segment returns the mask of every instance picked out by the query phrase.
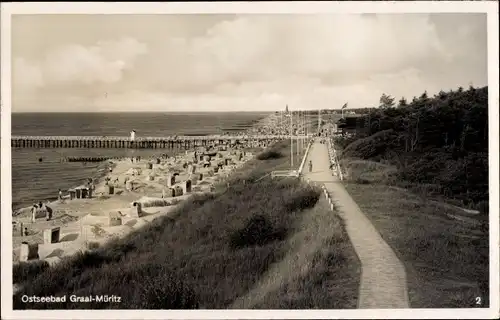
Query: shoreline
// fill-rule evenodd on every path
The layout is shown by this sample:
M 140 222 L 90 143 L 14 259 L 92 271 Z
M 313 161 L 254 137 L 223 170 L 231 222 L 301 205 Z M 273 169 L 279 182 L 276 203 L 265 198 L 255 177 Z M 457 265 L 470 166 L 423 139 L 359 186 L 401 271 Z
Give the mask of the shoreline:
M 109 168 L 112 168 L 113 170 L 116 165 L 115 161 L 122 161 L 120 160 L 105 160 L 98 166 L 106 166 L 102 168 L 97 167 L 91 178 L 97 183 L 100 183 L 109 173 Z M 31 208 L 31 206 L 27 206 L 22 204 L 17 207 L 12 206 L 12 216 L 14 217 Z M 52 203 L 57 201 L 59 197 L 55 196 L 53 197 L 49 197 L 45 199 L 42 203 L 46 203 L 50 205 Z M 73 189 L 79 187 L 76 185 L 67 190 Z
M 84 148 L 77 148 L 73 153 L 73 149 L 60 152 L 55 149 L 46 149 L 55 151 L 43 152 L 32 157 L 43 157 L 48 161 L 48 165 L 37 165 L 36 158 L 30 159 L 32 151 L 36 154 L 38 149 L 32 149 L 25 154 L 19 154 L 18 165 L 13 165 L 13 187 L 11 209 L 11 215 L 16 216 L 18 211 L 22 211 L 40 201 L 44 202 L 57 200 L 57 193 L 58 189 L 64 190 L 73 188 L 89 178 L 95 179 L 103 179 L 108 161 L 100 163 L 88 163 L 87 168 L 83 166 L 80 170 L 76 164 L 69 165 L 62 163 L 59 168 L 54 162 L 66 162 L 58 158 L 70 155 L 81 156 L 109 156 L 113 162 L 133 155 L 147 156 L 160 154 L 165 152 L 169 154 L 184 152 L 184 148 L 178 146 L 173 148 L 161 148 L 157 150 L 146 149 L 142 150 L 130 149 L 126 151 L 122 149 L 98 151 L 85 152 Z M 249 118 L 244 116 L 242 120 L 236 121 L 237 117 L 232 115 L 233 126 L 225 127 L 236 129 L 236 131 L 223 131 L 220 135 L 239 137 L 251 132 L 273 114 L 267 112 L 248 122 Z M 197 133 L 200 128 L 189 123 L 186 123 L 188 129 L 178 131 L 171 129 L 167 133 L 183 132 L 188 133 Z M 222 129 L 217 126 L 211 127 L 218 122 L 211 121 L 206 130 L 206 134 L 216 134 Z M 158 132 L 145 129 L 144 135 L 162 136 L 161 126 Z M 37 180 L 36 184 L 32 182 L 18 182 L 23 180 L 28 181 Z M 51 160 L 47 157 L 57 157 L 57 158 Z M 97 130 L 94 135 L 99 135 Z
M 150 159 L 143 159 L 139 162 L 132 163 L 129 158 L 113 162 L 114 170 L 103 175 L 100 181 L 95 183 L 95 190 L 92 198 L 70 200 L 68 196 L 63 196 L 63 203 L 57 199 L 53 201 L 46 201 L 42 204 L 49 206 L 53 212 L 52 219 L 47 220 L 39 215 L 34 223 L 29 222 L 31 218 L 30 206 L 20 211 L 13 218 L 17 225 L 21 224 L 29 229 L 29 236 L 19 236 L 19 230 L 14 238 L 43 245 L 41 234 L 44 230 L 56 227 L 62 228 L 60 238 L 64 238 L 69 234 L 77 232 L 84 225 L 95 225 L 91 222 L 87 223 L 81 220 L 95 218 L 95 224 L 99 224 L 101 220 L 113 211 L 123 212 L 134 208 L 130 204 L 136 202 L 142 203 L 143 210 L 159 209 L 145 217 L 138 217 L 134 220 L 149 220 L 144 222 L 148 222 L 157 216 L 167 214 L 179 204 L 194 194 L 210 191 L 210 187 L 223 179 L 226 175 L 232 174 L 236 166 L 224 171 L 220 171 L 203 179 L 204 183 L 200 191 L 195 191 L 179 196 L 161 198 L 161 191 L 159 186 L 149 191 L 142 190 L 138 192 L 125 190 L 115 185 L 115 195 L 111 196 L 106 193 L 106 178 L 114 179 L 118 178 L 120 183 L 128 178 L 139 184 L 149 175 L 148 170 L 142 170 L 143 172 L 131 177 L 128 173 L 136 167 L 145 167 Z M 161 199 L 172 204 L 164 206 L 147 206 L 143 203 L 150 201 L 160 201 Z M 175 156 L 174 166 L 179 168 L 180 162 L 186 162 L 191 152 L 187 155 Z M 182 178 L 176 183 L 176 187 L 187 179 L 187 172 L 181 172 Z M 19 241 L 13 241 L 13 251 L 19 250 L 20 245 Z M 79 249 L 83 249 L 84 242 L 91 242 L 87 239 L 80 242 Z M 126 196 L 119 201 L 113 201 L 113 197 L 122 196 Z M 236 165 L 239 166 L 252 158 L 248 157 Z M 101 243 L 108 239 L 92 239 Z M 14 253 L 15 263 L 18 255 Z M 198 187 L 194 183 L 192 187 Z M 63 241 L 62 244 L 71 241 Z M 48 256 L 53 257 L 50 252 Z M 131 231 L 137 228 L 130 228 Z M 130 221 L 135 219 L 125 219 Z
M 65 187 L 68 190 L 73 189 L 83 184 L 87 179 L 91 178 L 94 182 L 96 184 L 106 178 L 109 168 L 113 168 L 113 163 L 129 159 L 135 156 L 115 156 L 105 160 L 98 164 L 96 168 L 92 170 L 87 177 L 82 177 L 77 184 L 69 187 L 66 185 L 62 191 L 65 192 Z M 253 131 L 260 126 L 264 126 L 268 118 L 273 117 L 273 113 L 270 113 L 258 119 L 250 126 L 245 129 L 238 129 L 234 131 L 224 131 L 221 136 L 239 137 L 244 136 Z M 141 156 L 145 158 L 147 157 L 154 158 L 161 157 L 161 155 L 166 154 L 170 156 L 174 156 L 187 150 L 192 150 L 198 147 L 192 147 L 187 149 L 175 147 L 173 148 L 158 149 L 154 151 L 153 155 Z M 23 212 L 30 209 L 35 202 L 24 199 L 16 202 L 15 206 L 11 203 L 12 215 L 14 217 Z M 58 200 L 57 191 L 59 188 L 56 186 L 53 191 L 53 196 L 49 196 L 45 195 L 36 200 L 37 205 L 40 202 L 50 204 L 53 202 Z
M 209 192 L 214 185 L 231 175 L 255 155 L 247 151 L 256 147 L 249 145 L 232 148 L 228 145 L 215 146 L 209 151 L 204 147 L 193 148 L 186 150 L 176 150 L 175 155 L 167 157 L 141 157 L 139 162 L 131 162 L 130 156 L 119 160 L 106 160 L 102 168 L 104 174 L 93 177 L 95 186 L 93 197 L 89 199 L 70 199 L 68 194 L 62 202 L 57 199 L 42 202 L 51 208 L 53 212 L 52 220 L 37 218 L 33 224 L 29 221 L 31 217 L 30 207 L 18 209 L 15 216 L 13 211 L 13 264 L 19 262 L 19 251 L 22 242 L 35 243 L 46 252 L 40 255 L 40 260 L 44 260 L 51 264 L 82 249 L 91 242 L 105 243 L 111 238 L 116 236 L 121 237 L 139 228 L 159 216 L 169 214 L 176 206 L 194 194 Z M 163 199 L 162 194 L 166 190 L 164 177 L 175 171 L 179 180 L 174 187 L 178 189 L 187 180 L 200 173 L 204 176 L 202 180 L 192 179 L 192 191 L 178 196 L 168 196 Z M 111 236 L 103 240 L 84 231 L 117 213 L 123 215 L 123 224 L 116 226 L 103 226 Z M 197 165 L 198 173 L 189 172 L 193 166 L 194 154 L 203 150 L 207 153 L 218 153 L 216 157 L 211 158 L 212 165 L 208 167 Z M 60 227 L 60 242 L 48 244 L 42 238 L 43 230 Z M 273 114 L 260 120 L 246 132 L 266 130 L 273 121 Z M 141 202 L 143 211 L 149 211 L 146 216 L 130 217 L 130 213 L 126 215 L 122 213 L 136 210 L 131 204 Z M 115 187 L 115 194 L 108 195 L 106 181 L 109 177 L 109 184 L 115 181 L 120 181 Z M 14 224 L 29 229 L 28 236 L 21 235 L 22 230 L 14 230 Z M 138 186 L 137 190 L 127 190 L 127 179 Z M 227 163 L 216 173 L 213 168 L 222 160 Z M 165 202 L 160 206 L 153 204 L 161 201 Z M 158 154 L 165 154 L 165 150 L 159 150 Z M 70 236 L 76 239 L 63 241 Z M 58 249 L 63 252 L 55 253 Z

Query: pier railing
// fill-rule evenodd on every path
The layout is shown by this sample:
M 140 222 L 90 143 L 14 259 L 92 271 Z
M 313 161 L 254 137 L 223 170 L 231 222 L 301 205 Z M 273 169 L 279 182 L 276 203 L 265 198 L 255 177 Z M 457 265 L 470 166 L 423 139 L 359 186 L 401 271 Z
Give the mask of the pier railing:
M 220 144 L 238 144 L 247 143 L 259 145 L 266 144 L 271 142 L 291 138 L 287 135 L 243 135 L 239 136 L 217 135 L 203 136 L 177 136 L 155 137 L 136 137 L 132 140 L 130 137 L 118 136 L 11 136 L 11 146 L 17 148 L 146 148 L 151 149 L 181 147 L 190 148 L 194 146 L 204 146 Z M 302 136 L 295 136 L 294 139 L 305 139 L 308 137 Z
M 221 135 L 199 136 L 176 136 L 154 137 L 136 137 L 132 140 L 128 137 L 124 136 L 19 136 L 13 135 L 10 140 L 95 140 L 124 141 L 151 141 L 174 140 L 248 140 L 289 139 L 290 135 L 252 135 L 230 136 Z M 293 139 L 306 139 L 306 136 L 294 136 Z

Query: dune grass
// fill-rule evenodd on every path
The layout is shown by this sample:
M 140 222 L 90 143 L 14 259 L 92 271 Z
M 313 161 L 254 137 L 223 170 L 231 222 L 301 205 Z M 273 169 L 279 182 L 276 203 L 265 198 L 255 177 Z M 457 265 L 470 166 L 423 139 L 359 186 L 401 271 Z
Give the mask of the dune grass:
M 314 206 L 321 191 L 294 179 L 264 179 L 254 182 L 272 170 L 287 169 L 290 165 L 288 141 L 283 141 L 269 149 L 284 156 L 250 161 L 225 184 L 220 184 L 216 192 L 196 195 L 174 209 L 171 216 L 154 219 L 152 223 L 122 239 L 116 239 L 107 245 L 66 258 L 54 267 L 42 270 L 36 276 L 22 278 L 25 285 L 13 297 L 13 309 L 54 309 L 89 308 L 166 309 L 225 308 L 236 298 L 249 290 L 273 262 L 278 261 L 286 254 L 285 246 L 287 237 L 295 232 L 304 211 Z M 64 303 L 23 303 L 20 299 L 22 295 L 52 296 L 73 295 L 83 296 L 90 295 L 116 295 L 121 297 L 121 303 L 73 303 L 68 300 Z
M 346 189 L 377 229 L 385 240 L 393 249 L 406 267 L 408 281 L 410 304 L 412 308 L 446 308 L 489 307 L 489 246 L 487 221 L 480 216 L 468 216 L 464 221 L 455 219 L 465 214 L 461 210 L 437 204 L 420 195 L 413 194 L 403 189 L 387 185 L 386 174 L 390 167 L 377 164 L 364 168 L 359 161 L 354 165 L 350 166 L 351 178 L 345 182 Z
M 306 263 L 302 268 L 306 270 L 292 278 L 293 279 L 274 292 L 270 293 L 256 308 L 265 309 L 352 309 L 357 308 L 359 285 L 361 270 L 361 264 L 348 237 L 343 220 L 339 216 L 336 208 L 331 211 L 327 200 L 322 196 L 315 207 L 308 210 L 307 215 L 303 220 L 301 230 L 290 239 L 292 246 L 306 246 L 311 247 L 315 237 L 320 233 L 326 231 L 327 235 L 321 243 L 318 247 L 308 251 L 313 254 L 306 258 Z M 295 256 L 301 251 L 291 247 L 292 254 Z
M 150 198 L 146 199 L 142 199 L 140 202 L 144 208 L 153 207 L 159 207 L 172 206 L 177 204 L 181 201 L 177 199 L 169 199 L 153 198 Z
M 16 283 L 30 281 L 42 272 L 49 268 L 49 264 L 45 261 L 41 260 L 37 260 L 32 262 L 23 262 L 17 263 L 13 265 L 13 282 Z

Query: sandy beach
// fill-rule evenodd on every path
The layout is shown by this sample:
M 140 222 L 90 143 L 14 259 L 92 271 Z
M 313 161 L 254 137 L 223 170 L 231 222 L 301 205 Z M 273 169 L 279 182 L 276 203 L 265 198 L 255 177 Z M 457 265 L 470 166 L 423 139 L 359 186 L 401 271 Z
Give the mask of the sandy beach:
M 53 212 L 49 220 L 42 211 L 33 223 L 31 207 L 18 210 L 13 218 L 13 263 L 23 260 L 20 247 L 27 242 L 31 248 L 38 246 L 38 258 L 51 264 L 56 263 L 64 256 L 72 255 L 78 251 L 101 245 L 117 237 L 121 237 L 143 226 L 157 217 L 169 214 L 181 201 L 186 200 L 191 194 L 209 192 L 214 185 L 222 180 L 254 156 L 248 149 L 256 146 L 235 146 L 221 145 L 207 148 L 201 147 L 194 150 L 188 150 L 171 157 L 164 156 L 165 150 L 159 150 L 159 156 L 141 159 L 131 158 L 107 161 L 110 172 L 93 186 L 92 198 L 72 198 L 64 190 L 63 199 L 45 203 Z M 265 132 L 276 126 L 277 116 L 273 114 L 263 119 L 248 131 Z M 44 233 L 49 233 L 59 227 L 59 235 L 52 236 L 57 240 L 48 240 Z

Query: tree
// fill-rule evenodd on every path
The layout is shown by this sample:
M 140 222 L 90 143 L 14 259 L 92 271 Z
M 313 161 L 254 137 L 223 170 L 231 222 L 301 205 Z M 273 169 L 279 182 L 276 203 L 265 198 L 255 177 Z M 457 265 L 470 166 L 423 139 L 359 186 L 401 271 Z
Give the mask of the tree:
M 419 97 L 419 100 L 424 101 L 425 101 L 429 98 L 428 97 L 427 91 L 423 91 L 425 92 Z
M 385 109 L 390 108 L 394 106 L 394 98 L 389 95 L 387 95 L 384 93 L 383 93 L 379 100 L 380 104 L 380 108 Z
M 443 100 L 447 98 L 447 93 L 442 90 L 438 93 L 437 97 L 441 100 Z
M 406 107 L 408 105 L 407 101 L 403 96 L 399 101 L 399 105 L 397 106 L 402 107 Z

